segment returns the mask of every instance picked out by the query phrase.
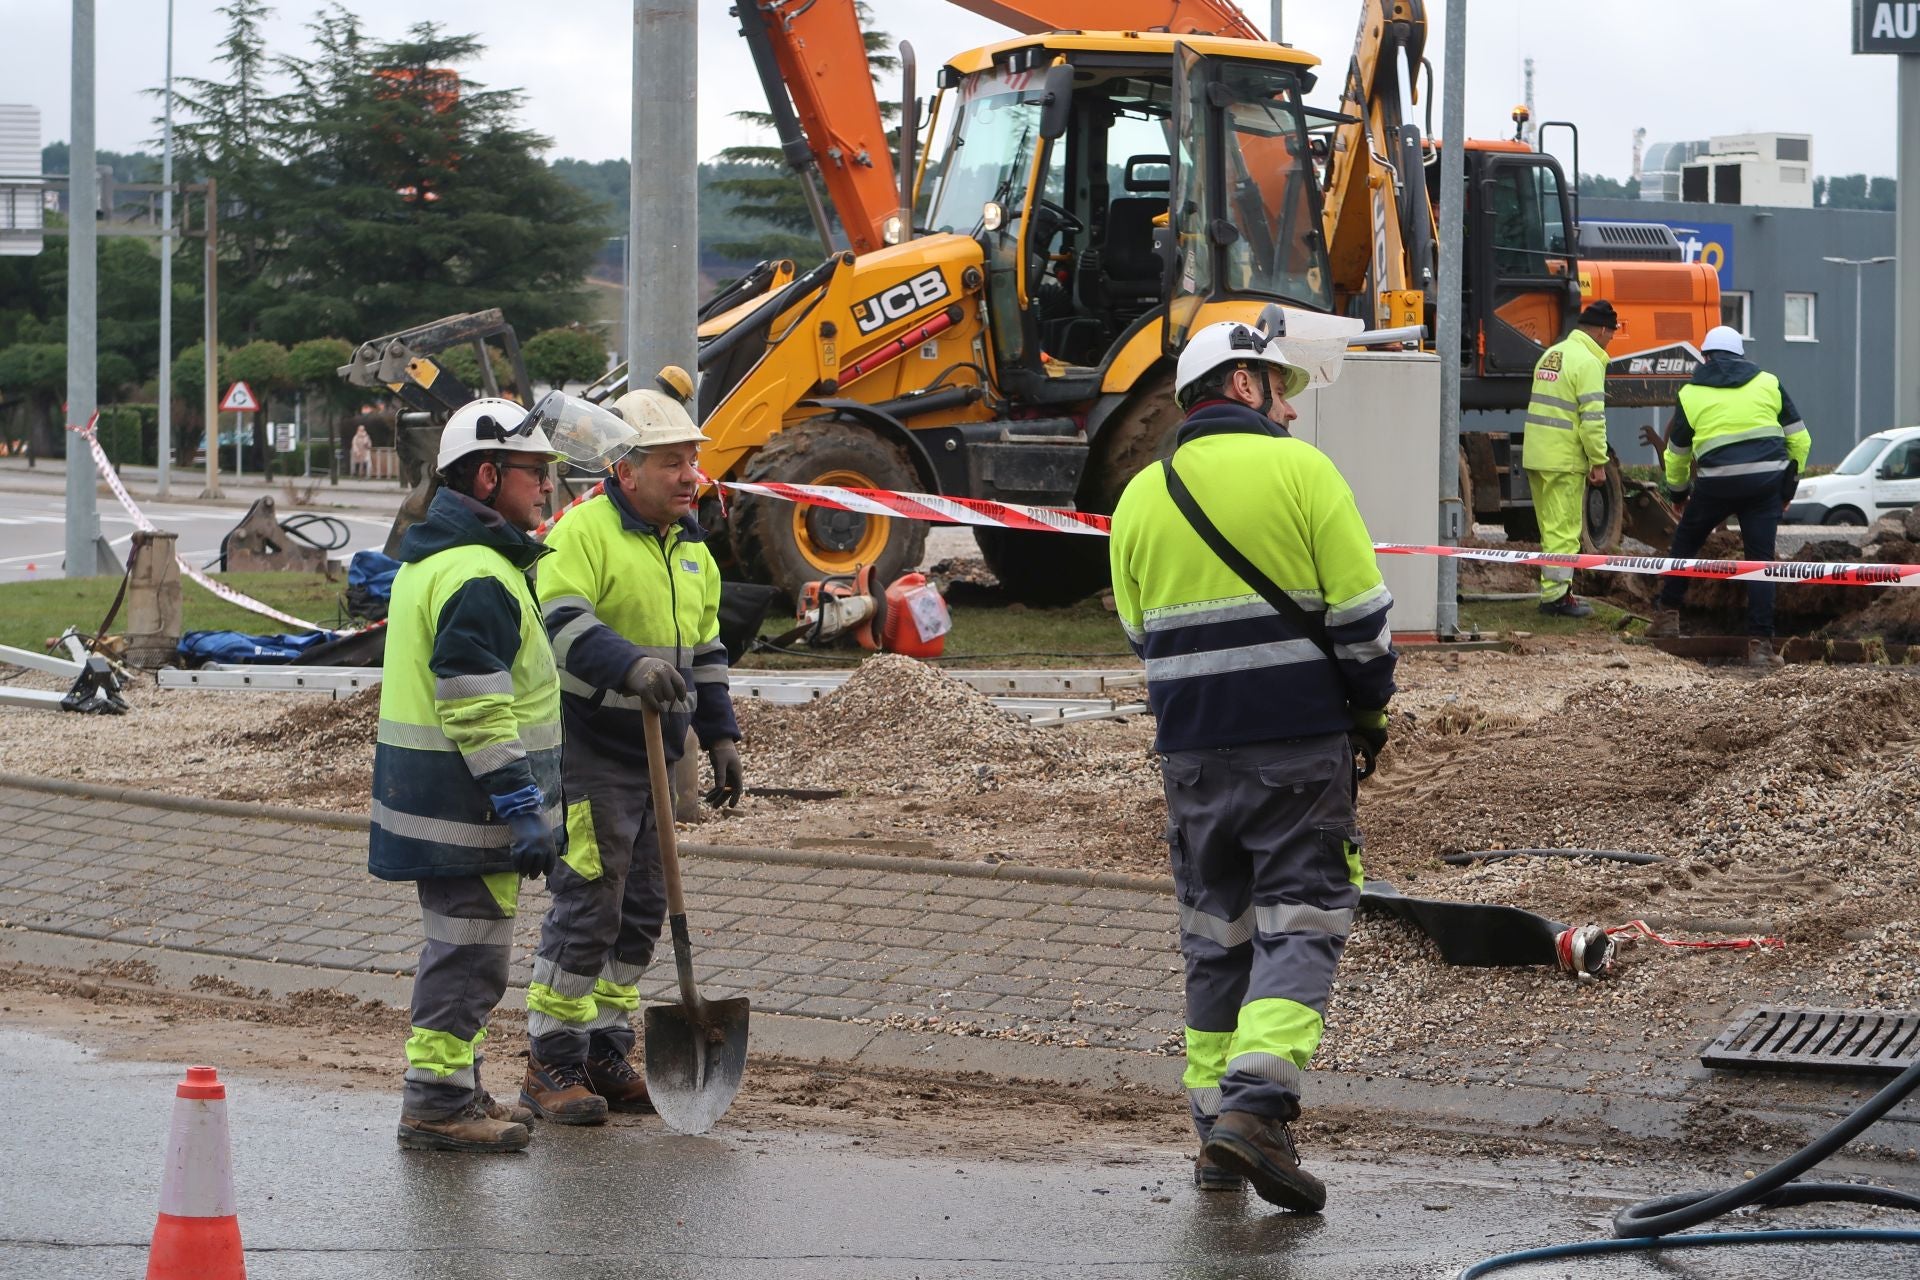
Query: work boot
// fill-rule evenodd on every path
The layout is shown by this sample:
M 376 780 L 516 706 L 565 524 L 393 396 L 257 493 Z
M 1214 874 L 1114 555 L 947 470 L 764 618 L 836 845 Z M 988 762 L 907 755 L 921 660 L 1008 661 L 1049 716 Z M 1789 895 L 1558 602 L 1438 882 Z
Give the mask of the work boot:
M 1241 1111 L 1225 1111 L 1217 1118 L 1202 1154 L 1226 1171 L 1244 1175 L 1261 1198 L 1280 1207 L 1304 1213 L 1319 1213 L 1327 1199 L 1324 1184 L 1300 1168 L 1300 1162 L 1286 1121 Z
M 1650 638 L 1678 638 L 1682 635 L 1679 609 L 1656 606 L 1646 635 Z
M 599 1125 L 607 1118 L 607 1101 L 591 1089 L 584 1065 L 576 1063 L 541 1065 L 529 1054 L 528 1065 L 519 1100 L 541 1119 L 567 1125 Z
M 1237 1173 L 1230 1172 L 1213 1161 L 1203 1148 L 1193 1161 L 1193 1182 L 1198 1189 L 1209 1192 L 1235 1192 L 1244 1190 L 1247 1181 Z
M 494 1153 L 516 1152 L 525 1149 L 530 1144 L 531 1130 L 523 1124 L 492 1117 L 477 1097 L 453 1115 L 439 1120 L 402 1114 L 397 1133 L 398 1144 L 404 1149 Z
M 1579 619 L 1591 616 L 1593 608 L 1569 593 L 1550 602 L 1544 601 L 1539 605 L 1539 612 L 1546 615 Z
M 605 1056 L 589 1056 L 585 1066 L 588 1081 L 593 1092 L 604 1098 L 610 1111 L 628 1113 L 651 1113 L 655 1111 L 642 1074 L 623 1056 L 610 1054 Z
M 475 1069 L 475 1098 L 490 1119 L 530 1126 L 535 1118 L 532 1110 L 516 1103 L 500 1103 L 486 1088 L 480 1078 L 480 1066 L 476 1060 Z
M 1776 651 L 1770 638 L 1762 637 L 1753 637 L 1748 639 L 1747 665 L 1754 668 L 1767 669 L 1782 667 L 1785 659 Z

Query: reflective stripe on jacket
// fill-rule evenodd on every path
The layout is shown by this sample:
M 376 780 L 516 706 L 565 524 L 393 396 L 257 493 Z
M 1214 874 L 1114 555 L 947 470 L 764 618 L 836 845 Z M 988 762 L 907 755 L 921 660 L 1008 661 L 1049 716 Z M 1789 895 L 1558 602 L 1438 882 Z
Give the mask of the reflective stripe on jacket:
M 1586 332 L 1576 328 L 1564 340 L 1547 349 L 1535 366 L 1523 431 L 1523 468 L 1534 471 L 1586 471 L 1607 462 L 1605 407 L 1606 353 Z
M 1665 454 L 1665 477 L 1670 490 L 1687 490 L 1691 478 L 1711 484 L 1723 482 L 1743 488 L 1759 482 L 1752 477 L 1773 477 L 1803 468 L 1810 452 L 1810 435 L 1777 378 L 1746 361 L 1715 356 L 1697 367 L 1694 380 L 1680 389 Z
M 373 782 L 369 870 L 381 878 L 399 880 L 511 872 L 509 827 L 494 813 L 490 797 L 537 785 L 561 849 L 565 840 L 560 790 L 561 731 L 558 674 L 526 573 L 543 550 L 481 505 L 448 489 L 438 491 L 425 521 L 407 531 L 389 610 Z
M 1169 496 L 1162 468 L 1149 465 L 1130 481 L 1114 512 L 1110 550 L 1116 610 L 1134 650 L 1145 659 L 1149 698 L 1159 722 L 1155 750 L 1165 752 L 1347 732 L 1354 725 L 1348 708 L 1383 709 L 1392 695 L 1395 661 L 1386 620 L 1391 600 L 1376 563 L 1371 541 L 1347 484 L 1326 456 L 1247 407 L 1214 400 L 1198 406 L 1181 429 L 1173 465 L 1196 501 L 1226 539 L 1307 612 L 1321 614 L 1336 662 L 1278 612 L 1210 550 Z
M 560 674 L 563 716 L 569 748 L 609 762 L 644 768 L 644 716 L 639 700 L 621 689 L 627 672 L 642 656 L 658 657 L 678 667 L 689 688 L 689 701 L 663 719 L 664 748 L 670 761 L 679 758 L 690 722 L 702 746 L 740 736 L 730 700 L 728 656 L 719 635 L 720 575 L 703 533 L 691 516 L 676 523 L 664 536 L 634 514 L 614 488 L 585 501 L 556 523 L 545 539 L 551 554 L 539 567 L 538 595 Z

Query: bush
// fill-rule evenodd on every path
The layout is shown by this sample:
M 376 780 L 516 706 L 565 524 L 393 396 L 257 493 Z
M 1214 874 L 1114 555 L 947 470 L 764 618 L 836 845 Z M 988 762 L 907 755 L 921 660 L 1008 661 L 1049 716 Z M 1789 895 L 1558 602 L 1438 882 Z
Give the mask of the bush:
M 117 466 L 150 464 L 155 461 L 151 439 L 157 429 L 157 406 L 136 404 L 102 405 L 99 411 L 97 437 L 108 458 Z

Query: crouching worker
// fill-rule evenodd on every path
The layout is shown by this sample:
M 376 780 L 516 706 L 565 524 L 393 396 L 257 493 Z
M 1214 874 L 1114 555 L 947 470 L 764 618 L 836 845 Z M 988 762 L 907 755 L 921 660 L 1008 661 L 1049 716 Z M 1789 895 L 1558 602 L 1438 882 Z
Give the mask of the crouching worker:
M 479 1079 L 489 1016 L 507 987 L 512 929 L 520 880 L 550 873 L 566 839 L 560 793 L 561 728 L 557 669 L 527 575 L 545 550 L 530 537 L 552 485 L 547 467 L 558 457 L 524 408 L 505 399 L 481 398 L 457 409 L 443 430 L 436 466 L 442 481 L 424 520 L 405 531 L 389 614 L 373 786 L 369 870 L 382 879 L 416 881 L 426 941 L 416 968 L 399 1143 L 408 1148 L 488 1152 L 520 1150 L 529 1144 L 531 1113 L 495 1102 Z
M 548 883 L 551 893 L 527 997 L 530 1055 L 520 1100 L 543 1119 L 570 1124 L 601 1124 L 609 1111 L 652 1111 L 644 1078 L 632 1063 L 640 979 L 651 961 L 667 912 L 644 729 L 646 712 L 661 714 L 668 766 L 679 757 L 690 723 L 713 765 L 716 787 L 709 800 L 738 799 L 743 784 L 725 647 L 719 636 L 720 573 L 692 512 L 700 479 L 695 463 L 703 435 L 679 402 L 656 390 L 638 390 L 620 397 L 614 414 L 577 402 L 561 406 L 554 436 L 567 456 L 609 471 L 603 491 L 571 509 L 546 536 L 553 554 L 541 567 L 537 591 L 561 674 L 562 708 L 568 745 L 564 781 L 569 848 Z M 671 821 L 671 796 L 658 799 Z

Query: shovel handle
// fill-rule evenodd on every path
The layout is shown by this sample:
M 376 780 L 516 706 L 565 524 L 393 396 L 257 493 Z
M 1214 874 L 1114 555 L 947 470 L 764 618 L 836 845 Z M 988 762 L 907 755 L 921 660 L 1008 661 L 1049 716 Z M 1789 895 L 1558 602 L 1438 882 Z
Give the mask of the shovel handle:
M 657 711 L 645 710 L 644 715 L 644 733 L 651 785 L 651 800 L 655 813 L 668 913 L 672 917 L 684 917 L 685 910 L 675 831 L 671 789 L 664 752 L 661 716 Z

